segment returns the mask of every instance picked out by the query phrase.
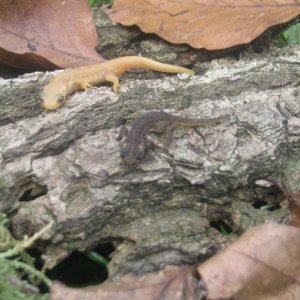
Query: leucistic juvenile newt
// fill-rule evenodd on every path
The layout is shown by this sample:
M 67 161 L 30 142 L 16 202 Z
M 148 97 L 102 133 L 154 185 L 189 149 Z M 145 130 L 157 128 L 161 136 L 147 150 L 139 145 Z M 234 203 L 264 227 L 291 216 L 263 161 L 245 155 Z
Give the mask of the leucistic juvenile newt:
M 161 111 L 156 111 L 143 114 L 134 120 L 130 132 L 126 127 L 122 127 L 117 140 L 122 140 L 125 135 L 126 139 L 123 147 L 121 145 L 120 155 L 127 165 L 133 165 L 140 159 L 143 157 L 147 150 L 154 147 L 154 143 L 146 138 L 146 134 L 151 131 L 161 133 L 166 131 L 168 140 L 170 141 L 172 137 L 172 131 L 174 127 L 185 126 L 193 127 L 219 123 L 230 118 L 230 115 L 224 115 L 220 117 L 208 119 L 192 119 L 169 114 Z
M 120 86 L 118 77 L 131 68 L 143 68 L 150 69 L 155 71 L 171 73 L 185 73 L 193 75 L 193 71 L 183 67 L 161 63 L 144 57 L 134 56 L 127 56 L 114 59 L 97 64 L 70 69 L 62 72 L 55 76 L 44 88 L 42 95 L 43 105 L 46 110 L 53 110 L 59 108 L 65 101 L 66 97 L 75 92 L 81 90 L 86 90 L 86 89 L 97 85 L 104 82 L 111 82 L 113 85 L 113 89 L 116 93 Z

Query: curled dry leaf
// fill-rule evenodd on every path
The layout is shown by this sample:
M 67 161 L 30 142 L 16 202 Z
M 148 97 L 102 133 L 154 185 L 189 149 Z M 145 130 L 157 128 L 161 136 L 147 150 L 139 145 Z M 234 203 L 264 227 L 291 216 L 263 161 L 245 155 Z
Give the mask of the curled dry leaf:
M 111 300 L 116 299 L 120 300 L 125 299 L 137 300 L 162 299 L 166 300 L 187 299 L 191 300 L 201 299 L 205 296 L 204 289 L 201 285 L 201 282 L 197 275 L 195 266 L 187 267 L 168 266 L 163 270 L 157 273 L 150 273 L 139 277 L 135 277 L 128 275 L 123 277 L 120 281 L 116 282 L 105 283 L 101 285 L 84 289 L 74 289 L 65 287 L 59 283 L 55 283 L 52 288 L 50 298 L 52 300 L 75 300 L 79 299 L 84 300 Z
M 290 218 L 290 224 L 294 226 L 296 226 L 300 228 L 300 191 L 298 191 L 294 193 L 290 193 L 289 200 Z
M 198 270 L 207 286 L 208 290 L 208 299 L 219 299 L 230 298 L 246 300 L 251 299 L 260 300 L 299 299 L 300 291 L 300 262 L 299 258 L 300 248 L 300 229 L 292 226 L 279 224 L 265 224 L 256 227 L 248 231 L 243 235 L 234 243 L 218 254 L 199 266 Z
M 288 201 L 290 213 L 290 225 L 297 226 L 295 227 L 300 227 L 300 191 L 292 192 L 288 189 L 281 183 L 278 182 L 278 181 L 271 179 L 271 183 L 272 182 L 283 192 L 284 196 L 288 198 Z
M 28 1 L 0 1 L 0 62 L 16 68 L 28 70 L 35 70 L 52 69 L 56 66 L 64 68 L 90 64 L 103 60 L 100 55 L 96 52 L 95 47 L 97 44 L 97 36 L 90 8 L 86 0 L 73 0 L 67 1 L 55 0 L 49 1 L 32 0 Z
M 255 183 L 260 186 L 269 187 L 273 185 L 277 186 L 279 189 L 288 200 L 289 207 L 290 213 L 290 220 L 289 224 L 293 226 L 300 227 L 300 191 L 293 192 L 292 193 L 290 189 L 285 187 L 282 183 L 278 181 L 273 178 L 269 178 L 266 180 L 257 180 Z
M 138 25 L 142 31 L 149 33 L 155 33 L 170 42 L 175 43 L 186 43 L 195 48 L 205 48 L 211 50 L 225 48 L 240 44 L 248 43 L 258 36 L 268 28 L 274 25 L 286 22 L 296 16 L 300 13 L 300 2 L 297 0 L 292 1 L 282 0 L 241 0 L 237 1 L 227 0 L 193 0 L 189 1 L 173 0 L 115 0 L 112 9 L 107 11 L 113 21 L 118 22 L 124 25 Z

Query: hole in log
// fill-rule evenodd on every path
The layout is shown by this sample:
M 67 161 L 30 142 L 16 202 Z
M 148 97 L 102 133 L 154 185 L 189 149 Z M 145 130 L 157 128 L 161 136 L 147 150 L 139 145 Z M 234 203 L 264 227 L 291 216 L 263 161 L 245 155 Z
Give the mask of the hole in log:
M 38 183 L 34 177 L 31 177 L 24 180 L 19 184 L 18 188 L 18 192 L 19 198 L 18 196 L 19 201 L 31 201 L 41 196 L 46 195 L 48 191 L 47 186 Z
M 219 220 L 210 221 L 210 226 L 216 229 L 224 235 L 228 235 L 228 234 L 232 233 L 232 229 L 231 228 L 226 222 L 226 220 L 222 219 L 217 219 Z
M 91 250 L 85 253 L 74 251 L 69 257 L 65 259 L 56 266 L 51 270 L 47 272 L 47 276 L 53 280 L 58 280 L 71 287 L 82 287 L 86 286 L 95 285 L 105 281 L 108 277 L 108 273 L 106 264 L 109 260 L 108 257 L 115 249 L 112 243 L 105 243 L 107 244 L 102 244 Z
M 281 206 L 277 203 L 269 203 L 265 201 L 261 200 L 256 200 L 258 201 L 255 201 L 252 205 L 254 208 L 267 210 L 269 211 L 273 211 L 281 208 Z

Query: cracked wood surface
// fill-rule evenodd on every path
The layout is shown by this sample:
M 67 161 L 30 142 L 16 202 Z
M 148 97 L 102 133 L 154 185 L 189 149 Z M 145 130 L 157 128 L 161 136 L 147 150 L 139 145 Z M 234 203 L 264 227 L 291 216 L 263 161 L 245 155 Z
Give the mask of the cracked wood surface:
M 132 271 L 139 273 L 150 271 L 171 263 L 193 263 L 212 254 L 224 242 L 224 238 L 215 229 L 210 227 L 210 222 L 223 217 L 228 213 L 233 202 L 255 194 L 253 185 L 256 180 L 280 174 L 290 157 L 296 157 L 300 144 L 300 93 L 297 81 L 300 76 L 300 47 L 295 47 L 286 53 L 277 49 L 276 56 L 261 55 L 256 58 L 235 60 L 223 59 L 212 62 L 205 74 L 189 77 L 184 75 L 166 76 L 162 79 L 136 80 L 121 78 L 121 91 L 119 95 L 106 86 L 77 93 L 68 98 L 65 106 L 54 112 L 43 111 L 38 97 L 43 85 L 49 80 L 51 73 L 31 73 L 15 79 L 0 80 L 0 196 L 0 209 L 13 215 L 13 227 L 16 235 L 31 234 L 36 228 L 52 219 L 56 221 L 55 233 L 47 250 L 46 264 L 49 268 L 75 248 L 81 251 L 93 248 L 108 241 L 118 245 L 109 268 L 111 277 Z M 186 117 L 207 118 L 230 114 L 230 120 L 217 125 L 195 128 L 179 128 L 174 131 L 174 139 L 169 148 L 164 147 L 165 135 L 150 134 L 158 147 L 146 155 L 146 159 L 134 168 L 126 166 L 119 157 L 118 125 L 125 122 L 130 126 L 134 118 L 143 112 L 160 109 Z

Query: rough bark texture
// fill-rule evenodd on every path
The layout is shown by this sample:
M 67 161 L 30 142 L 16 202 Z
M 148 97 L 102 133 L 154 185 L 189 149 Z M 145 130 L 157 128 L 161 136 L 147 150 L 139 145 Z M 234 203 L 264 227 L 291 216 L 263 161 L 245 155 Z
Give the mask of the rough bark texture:
M 110 276 L 115 277 L 128 272 L 142 273 L 160 268 L 167 264 L 194 263 L 212 254 L 224 243 L 225 238 L 209 225 L 219 220 L 225 220 L 236 233 L 265 220 L 283 220 L 286 214 L 284 209 L 268 212 L 255 209 L 251 204 L 263 195 L 264 191 L 254 187 L 255 180 L 273 176 L 283 176 L 293 190 L 298 188 L 299 176 L 297 169 L 299 165 L 298 152 L 300 144 L 300 101 L 298 81 L 300 76 L 300 47 L 275 51 L 266 55 L 262 54 L 255 58 L 238 60 L 228 59 L 217 60 L 208 65 L 205 74 L 191 77 L 182 76 L 165 76 L 161 79 L 136 80 L 126 78 L 121 81 L 121 94 L 115 94 L 108 86 L 77 93 L 68 98 L 66 105 L 55 112 L 44 112 L 39 102 L 39 94 L 42 87 L 54 73 L 31 73 L 15 79 L 0 80 L 0 210 L 8 212 L 12 218 L 15 235 L 29 234 L 53 218 L 56 223 L 51 245 L 47 247 L 46 265 L 50 267 L 72 250 L 86 251 L 102 243 L 111 242 L 118 246 L 109 265 Z M 164 147 L 164 136 L 152 135 L 159 147 L 149 152 L 144 160 L 134 168 L 123 164 L 119 155 L 118 132 L 117 126 L 125 121 L 130 125 L 135 116 L 143 112 L 158 109 L 190 117 L 207 118 L 230 114 L 231 120 L 218 125 L 192 129 L 181 128 L 175 130 L 175 137 L 170 147 Z

